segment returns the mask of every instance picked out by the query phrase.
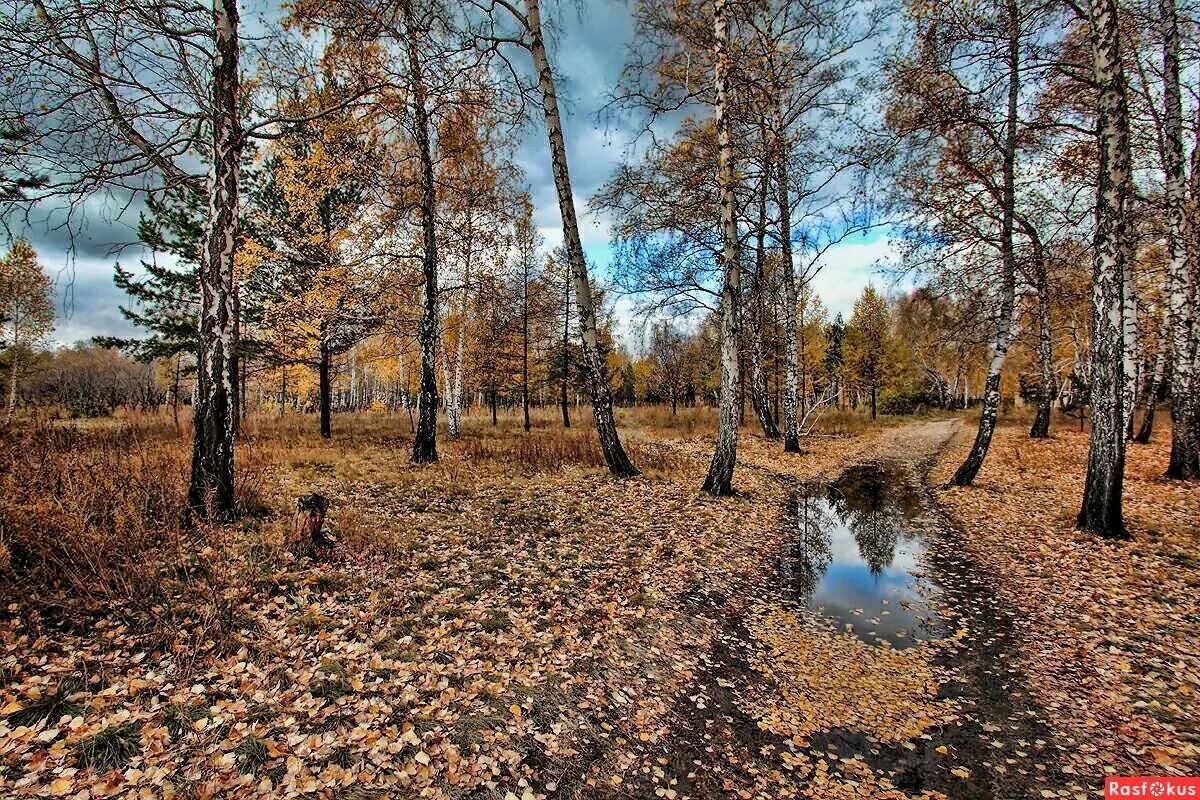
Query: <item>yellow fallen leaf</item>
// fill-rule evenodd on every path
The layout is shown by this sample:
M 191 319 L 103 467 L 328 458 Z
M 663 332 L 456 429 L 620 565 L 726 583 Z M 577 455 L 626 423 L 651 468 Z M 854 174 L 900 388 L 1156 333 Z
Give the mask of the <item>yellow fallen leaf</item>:
M 523 712 L 521 706 L 514 704 L 509 707 L 510 712 L 517 717 L 521 717 Z

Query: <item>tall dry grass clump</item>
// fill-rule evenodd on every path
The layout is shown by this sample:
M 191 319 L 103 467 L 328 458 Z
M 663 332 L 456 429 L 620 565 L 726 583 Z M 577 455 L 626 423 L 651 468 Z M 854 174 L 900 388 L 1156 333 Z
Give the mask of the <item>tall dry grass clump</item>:
M 167 427 L 126 425 L 86 428 L 42 423 L 0 432 L 0 595 L 37 607 L 102 605 L 117 612 L 126 600 L 134 610 L 145 610 L 169 595 L 179 595 L 181 588 L 198 576 L 208 579 L 213 568 L 203 553 L 214 540 L 213 532 L 200 525 L 187 525 L 186 494 L 190 438 Z M 252 457 L 238 487 L 245 501 L 251 496 L 255 467 Z
M 85 431 L 72 426 L 38 425 L 5 433 L 0 439 L 0 544 L 6 552 L 8 584 L 17 584 L 27 590 L 102 600 L 149 595 L 157 590 L 154 564 L 172 560 L 163 549 L 176 550 L 183 545 L 187 455 L 183 440 L 156 438 L 149 442 L 147 433 L 128 426 Z

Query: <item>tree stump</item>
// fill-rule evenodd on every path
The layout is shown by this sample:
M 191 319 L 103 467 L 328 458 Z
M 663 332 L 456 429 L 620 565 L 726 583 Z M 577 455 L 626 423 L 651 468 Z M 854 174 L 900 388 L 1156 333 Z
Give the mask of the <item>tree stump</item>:
M 297 498 L 291 533 L 288 542 L 288 549 L 298 557 L 316 557 L 328 553 L 334 544 L 333 540 L 325 535 L 323 528 L 326 513 L 328 509 L 328 499 L 316 493 Z

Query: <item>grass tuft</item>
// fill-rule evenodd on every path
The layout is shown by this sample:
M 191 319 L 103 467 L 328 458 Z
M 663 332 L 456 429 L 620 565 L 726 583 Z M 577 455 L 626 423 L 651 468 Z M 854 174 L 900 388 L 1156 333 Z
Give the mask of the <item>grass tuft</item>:
M 9 714 L 6 719 L 13 727 L 26 726 L 34 726 L 44 720 L 54 722 L 65 716 L 73 717 L 82 715 L 84 707 L 70 698 L 84 688 L 83 682 L 77 679 L 68 679 L 61 682 L 50 692 L 37 699 L 25 704 L 23 708 Z
M 164 726 L 172 740 L 178 739 L 191 730 L 194 723 L 205 716 L 205 710 L 201 704 L 186 704 L 174 703 L 167 706 L 165 713 Z
M 77 742 L 71 746 L 81 766 L 101 772 L 105 772 L 126 767 L 130 761 L 140 753 L 140 730 L 135 723 L 127 723 L 107 727 L 93 735 Z
M 266 743 L 254 734 L 249 734 L 238 744 L 234 751 L 235 761 L 240 772 L 244 774 L 255 774 L 269 759 Z

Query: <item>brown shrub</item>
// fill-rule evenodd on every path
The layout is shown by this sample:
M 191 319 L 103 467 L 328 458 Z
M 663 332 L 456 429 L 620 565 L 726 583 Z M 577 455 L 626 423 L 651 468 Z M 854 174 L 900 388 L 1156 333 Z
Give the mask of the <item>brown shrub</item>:
M 213 543 L 213 532 L 204 526 L 185 526 L 187 474 L 190 457 L 190 440 L 167 427 L 119 425 L 83 427 L 41 424 L 0 432 L 0 542 L 7 564 L 0 564 L 0 593 L 14 599 L 51 602 L 119 603 L 130 599 L 143 609 L 198 575 L 211 576 L 213 569 L 199 553 Z M 251 455 L 238 451 L 241 461 L 238 488 L 243 505 L 249 505 L 263 467 Z

